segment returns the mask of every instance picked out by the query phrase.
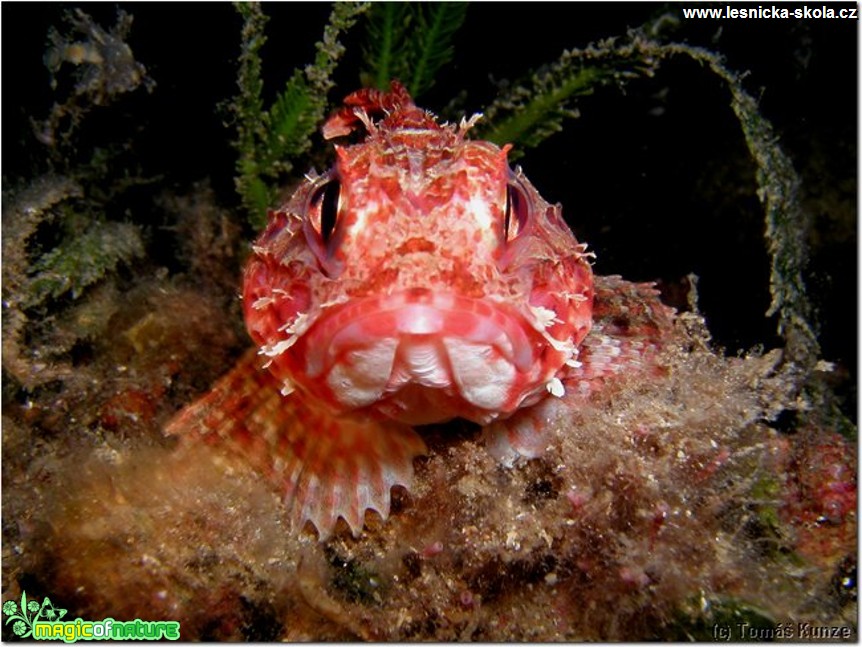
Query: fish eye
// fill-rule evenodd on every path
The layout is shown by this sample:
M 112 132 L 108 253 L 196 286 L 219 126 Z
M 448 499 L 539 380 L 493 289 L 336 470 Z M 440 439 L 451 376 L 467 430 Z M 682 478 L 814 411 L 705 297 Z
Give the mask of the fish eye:
M 309 205 L 309 220 L 324 245 L 328 244 L 331 238 L 337 222 L 338 211 L 340 206 L 341 185 L 337 179 L 331 179 L 315 190 L 311 197 Z
M 515 240 L 526 228 L 529 212 L 530 205 L 529 200 L 522 187 L 515 180 L 510 180 L 507 186 L 504 226 L 504 236 L 507 243 Z

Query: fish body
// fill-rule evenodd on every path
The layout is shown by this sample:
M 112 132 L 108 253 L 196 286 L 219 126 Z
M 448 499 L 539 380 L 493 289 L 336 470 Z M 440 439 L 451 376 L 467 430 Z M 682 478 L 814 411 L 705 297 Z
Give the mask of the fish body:
M 257 346 L 201 400 L 184 409 L 168 426 L 168 433 L 230 445 L 281 486 L 299 524 L 311 522 L 324 539 L 341 516 L 358 533 L 368 508 L 387 515 L 392 485 L 410 486 L 413 458 L 426 450 L 423 440 L 411 426 L 463 418 L 485 426 L 488 447 L 505 462 L 541 454 L 547 423 L 590 391 L 591 385 L 643 361 L 673 317 L 649 286 L 593 277 L 590 254 L 563 220 L 561 206 L 547 203 L 519 169 L 509 168 L 508 148 L 467 137 L 475 118 L 457 125 L 440 124 L 435 116 L 417 107 L 402 85 L 394 82 L 390 91 L 359 90 L 322 127 L 326 139 L 350 136 L 359 141 L 337 145 L 335 166 L 322 175 L 309 175 L 286 204 L 271 212 L 243 274 L 243 305 L 248 332 Z

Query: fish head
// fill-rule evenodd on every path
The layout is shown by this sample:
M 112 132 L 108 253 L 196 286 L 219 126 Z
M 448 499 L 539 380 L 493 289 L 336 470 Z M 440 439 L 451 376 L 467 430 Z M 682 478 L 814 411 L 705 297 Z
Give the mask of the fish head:
M 308 176 L 286 204 L 273 212 L 245 270 L 243 294 L 247 327 L 272 373 L 282 382 L 285 395 L 295 389 L 328 404 L 336 413 L 361 410 L 411 424 L 425 424 L 460 417 L 484 424 L 539 401 L 561 387 L 555 377 L 565 363 L 577 362 L 578 347 L 591 328 L 594 280 L 587 252 L 563 219 L 560 206 L 547 203 L 520 170 L 509 167 L 507 147 L 467 137 L 474 120 L 455 125 L 442 124 L 431 114 L 417 107 L 400 85 L 387 93 L 366 89 L 348 97 L 346 108 L 326 122 L 324 137 L 339 137 L 365 129 L 359 142 L 336 145 L 335 165 L 324 174 Z

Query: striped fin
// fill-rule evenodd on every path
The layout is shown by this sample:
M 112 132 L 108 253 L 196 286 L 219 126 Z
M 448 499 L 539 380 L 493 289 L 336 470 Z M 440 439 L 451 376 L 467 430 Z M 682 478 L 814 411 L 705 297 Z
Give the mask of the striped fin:
M 299 392 L 281 396 L 281 386 L 267 371 L 259 369 L 259 356 L 252 350 L 245 354 L 234 369 L 220 379 L 208 393 L 179 412 L 166 426 L 165 434 L 180 436 L 185 450 L 193 452 L 194 444 L 201 441 L 239 455 L 283 492 L 297 529 L 308 520 L 316 527 L 321 541 L 329 537 L 339 517 L 343 517 L 355 535 L 362 529 L 365 510 L 374 509 L 385 518 L 389 515 L 392 485 L 410 486 L 413 476 L 412 458 L 425 452 L 424 442 L 410 427 L 393 422 L 377 420 L 362 414 L 335 417 L 321 404 L 312 401 Z

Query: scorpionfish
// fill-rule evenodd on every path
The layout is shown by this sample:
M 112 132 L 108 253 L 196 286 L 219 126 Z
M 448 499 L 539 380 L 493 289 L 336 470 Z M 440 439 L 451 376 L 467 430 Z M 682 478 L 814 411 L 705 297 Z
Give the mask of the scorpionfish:
M 354 142 L 335 146 L 335 165 L 323 175 L 309 174 L 286 204 L 272 212 L 245 268 L 242 296 L 247 329 L 256 345 L 209 393 L 174 416 L 166 432 L 229 447 L 282 488 L 297 528 L 311 521 L 322 540 L 330 536 L 341 516 L 356 535 L 362 528 L 367 509 L 388 517 L 392 486 L 411 487 L 414 458 L 427 450 L 415 426 L 461 418 L 483 425 L 484 443 L 504 464 L 541 455 L 547 446 L 547 427 L 612 375 L 645 367 L 672 324 L 673 311 L 661 303 L 651 285 L 593 276 L 590 254 L 563 220 L 561 206 L 547 203 L 519 169 L 509 167 L 506 147 L 466 137 L 478 117 L 450 126 L 416 105 L 404 87 L 394 81 L 389 92 L 366 88 L 350 95 L 321 129 L 326 140 L 351 136 Z

